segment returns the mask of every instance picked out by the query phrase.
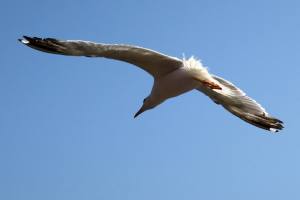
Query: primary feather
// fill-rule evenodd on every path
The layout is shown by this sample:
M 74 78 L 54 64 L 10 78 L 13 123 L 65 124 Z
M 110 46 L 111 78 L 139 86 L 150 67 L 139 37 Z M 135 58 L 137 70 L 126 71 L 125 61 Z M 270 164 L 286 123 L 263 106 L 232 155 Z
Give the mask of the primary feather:
M 209 90 L 203 87 L 197 89 L 209 96 L 212 100 L 218 104 L 220 104 L 227 110 L 236 116 L 249 123 L 253 125 L 273 132 L 277 132 L 283 128 L 283 122 L 269 115 L 266 111 L 261 105 L 251 98 L 246 95 L 243 91 L 230 82 L 220 77 L 213 75 L 213 78 L 217 80 L 222 86 L 223 90 Z

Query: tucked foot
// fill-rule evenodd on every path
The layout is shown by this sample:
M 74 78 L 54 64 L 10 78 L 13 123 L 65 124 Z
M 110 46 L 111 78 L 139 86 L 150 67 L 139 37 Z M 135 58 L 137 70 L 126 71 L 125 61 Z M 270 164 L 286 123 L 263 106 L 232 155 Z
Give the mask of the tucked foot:
M 223 88 L 219 85 L 213 82 L 206 81 L 202 81 L 202 84 L 207 87 L 211 89 L 223 90 L 221 89 Z

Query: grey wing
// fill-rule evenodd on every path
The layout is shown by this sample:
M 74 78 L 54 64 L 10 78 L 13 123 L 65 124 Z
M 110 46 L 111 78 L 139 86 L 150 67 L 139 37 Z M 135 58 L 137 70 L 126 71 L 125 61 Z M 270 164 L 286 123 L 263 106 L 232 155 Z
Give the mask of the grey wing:
M 34 49 L 45 52 L 49 53 L 76 56 L 97 57 L 101 57 L 123 61 L 130 63 L 139 67 L 146 71 L 152 75 L 156 78 L 160 77 L 173 71 L 179 68 L 183 65 L 181 60 L 177 58 L 165 55 L 161 53 L 148 49 L 140 47 L 128 45 L 95 43 L 94 42 L 75 40 L 59 40 L 51 38 L 44 38 L 30 37 L 24 36 L 24 38 L 18 40 L 28 46 Z
M 230 82 L 224 79 L 214 75 L 211 76 L 221 84 L 222 90 L 213 90 L 206 88 L 202 87 L 197 90 L 203 92 L 218 104 L 220 104 L 227 110 L 236 116 L 249 123 L 260 128 L 275 132 L 280 131 L 283 127 L 283 122 L 280 120 L 270 116 L 262 106 L 254 100 L 246 95 L 245 93 Z

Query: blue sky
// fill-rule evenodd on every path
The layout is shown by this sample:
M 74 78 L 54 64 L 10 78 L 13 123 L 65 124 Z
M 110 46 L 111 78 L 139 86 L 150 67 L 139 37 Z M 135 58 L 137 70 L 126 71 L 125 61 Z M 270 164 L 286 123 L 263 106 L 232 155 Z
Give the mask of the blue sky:
M 82 1 L 61 0 L 43 1 L 20 1 L 12 0 L 2 2 L 0 10 L 1 33 L 0 78 L 0 159 L 0 199 L 11 200 L 67 200 L 96 199 L 117 200 L 121 199 L 136 200 L 197 199 L 266 200 L 300 199 L 300 157 L 299 110 L 300 38 L 299 1 L 285 0 L 219 1 L 215 0 L 195 1 L 190 0 L 184 1 L 98 1 L 94 0 Z M 151 89 L 153 79 L 141 70 L 128 64 L 100 58 L 95 59 L 59 56 L 38 52 L 21 45 L 17 39 L 23 35 L 69 39 L 79 39 L 110 43 L 128 43 L 154 49 L 178 57 L 193 55 L 201 59 L 210 71 L 235 83 L 263 105 L 273 115 L 283 120 L 286 127 L 280 134 L 274 135 L 247 124 L 217 106 L 201 93 L 194 91 L 168 101 L 157 108 L 143 114 L 137 119 L 132 118 Z

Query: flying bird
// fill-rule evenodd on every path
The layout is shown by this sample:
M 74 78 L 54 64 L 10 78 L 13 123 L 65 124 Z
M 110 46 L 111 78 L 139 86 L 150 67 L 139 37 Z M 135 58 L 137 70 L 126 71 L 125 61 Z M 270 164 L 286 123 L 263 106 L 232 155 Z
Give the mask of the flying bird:
M 25 45 L 37 50 L 49 53 L 73 56 L 101 57 L 123 61 L 134 65 L 142 69 L 154 77 L 154 83 L 150 94 L 144 99 L 143 104 L 134 116 L 134 118 L 146 111 L 154 108 L 168 99 L 174 97 L 178 96 L 184 93 L 195 89 L 203 93 L 213 100 L 217 104 L 221 105 L 227 110 L 236 116 L 249 123 L 257 127 L 273 132 L 277 132 L 283 128 L 283 122 L 269 115 L 263 107 L 254 100 L 249 97 L 240 89 L 230 82 L 220 77 L 209 73 L 207 69 L 202 65 L 200 61 L 192 57 L 188 59 L 181 59 L 163 54 L 159 52 L 137 46 L 118 44 L 110 44 L 96 43 L 88 41 L 74 40 L 60 40 L 52 38 L 43 38 L 23 36 L 19 41 Z

